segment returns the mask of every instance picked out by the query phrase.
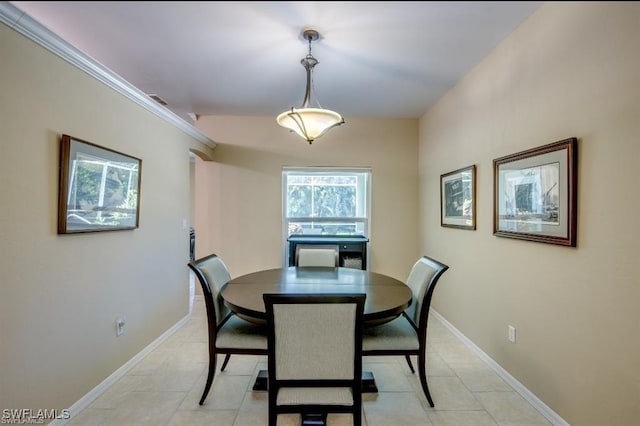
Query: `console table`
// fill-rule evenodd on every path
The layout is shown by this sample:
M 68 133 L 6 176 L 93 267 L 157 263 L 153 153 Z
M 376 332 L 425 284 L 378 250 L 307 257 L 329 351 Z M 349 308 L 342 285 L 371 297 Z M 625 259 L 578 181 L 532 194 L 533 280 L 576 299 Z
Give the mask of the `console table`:
M 287 240 L 289 244 L 288 253 L 288 266 L 295 266 L 295 257 L 296 247 L 298 244 L 311 245 L 319 245 L 334 244 L 339 246 L 339 266 L 365 270 L 367 269 L 367 244 L 369 240 L 366 236 L 306 235 L 291 235 Z

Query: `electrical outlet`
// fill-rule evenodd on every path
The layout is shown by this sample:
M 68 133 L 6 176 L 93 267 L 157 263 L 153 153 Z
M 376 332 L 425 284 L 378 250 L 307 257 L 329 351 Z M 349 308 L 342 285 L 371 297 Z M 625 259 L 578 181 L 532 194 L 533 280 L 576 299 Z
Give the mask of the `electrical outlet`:
M 509 325 L 508 328 L 508 338 L 510 342 L 515 343 L 516 341 L 516 330 L 514 326 Z
M 116 320 L 115 324 L 116 330 L 116 336 L 119 336 L 124 333 L 125 327 L 126 322 L 124 317 L 118 317 Z

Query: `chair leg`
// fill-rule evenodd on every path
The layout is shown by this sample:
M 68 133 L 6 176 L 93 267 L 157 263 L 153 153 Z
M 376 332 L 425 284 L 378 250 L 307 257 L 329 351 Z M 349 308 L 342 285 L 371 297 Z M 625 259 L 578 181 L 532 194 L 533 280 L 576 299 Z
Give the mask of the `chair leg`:
M 203 405 L 204 402 L 209 392 L 210 388 L 212 384 L 216 369 L 216 360 L 217 356 L 215 352 L 210 350 L 209 361 L 209 369 L 206 384 L 203 393 L 199 402 L 199 405 Z
M 231 354 L 226 354 L 225 358 L 221 367 L 221 371 L 224 371 L 225 368 L 230 359 Z
M 415 371 L 413 366 L 409 355 L 405 355 L 406 360 L 410 369 L 413 375 L 414 373 L 415 375 Z
M 277 424 L 277 419 L 278 415 L 276 412 L 272 412 L 272 410 L 269 410 L 268 417 L 268 425 L 271 426 L 276 426 Z
M 361 426 L 362 424 L 362 407 L 363 406 L 359 405 L 359 408 L 354 411 L 353 416 L 353 425 L 356 426 Z
M 430 394 L 427 383 L 426 374 L 426 352 L 422 350 L 422 353 L 418 355 L 418 364 L 420 380 L 424 393 L 431 407 L 434 407 L 434 403 Z

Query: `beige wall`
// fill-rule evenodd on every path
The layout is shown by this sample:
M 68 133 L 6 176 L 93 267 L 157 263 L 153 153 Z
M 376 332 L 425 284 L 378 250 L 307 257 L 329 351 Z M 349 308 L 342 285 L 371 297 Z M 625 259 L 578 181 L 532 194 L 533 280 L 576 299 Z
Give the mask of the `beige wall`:
M 372 168 L 372 225 L 370 249 L 370 262 L 372 270 L 389 274 L 404 280 L 417 256 L 417 161 L 418 119 L 370 119 L 345 117 L 347 124 L 333 129 L 311 145 L 305 141 L 277 125 L 274 117 L 205 116 L 199 119 L 197 127 L 218 143 L 211 162 L 196 163 L 199 177 L 206 181 L 206 192 L 196 204 L 203 203 L 206 217 L 196 217 L 197 233 L 203 247 L 218 254 L 225 260 L 233 277 L 260 269 L 282 266 L 282 186 L 281 175 L 283 166 L 339 166 Z M 199 255 L 208 254 L 200 250 Z
M 636 425 L 640 416 L 640 285 L 638 266 L 640 228 L 636 217 L 640 207 L 638 195 L 640 147 L 640 2 L 619 3 L 547 2 L 422 118 L 420 125 L 420 165 L 421 249 L 452 266 L 437 289 L 433 307 L 571 425 Z M 492 236 L 492 159 L 570 137 L 579 138 L 578 240 L 576 249 Z M 478 165 L 477 197 L 478 227 L 474 232 L 439 227 L 439 175 L 472 164 Z M 507 325 L 517 327 L 517 344 L 507 342 Z
M 0 408 L 67 409 L 188 313 L 188 229 L 183 229 L 183 220 L 190 218 L 189 171 L 189 149 L 211 151 L 195 139 L 0 23 L 0 130 L 0 177 L 3 183 L 0 187 L 0 350 Z M 57 236 L 58 155 L 59 137 L 63 132 L 142 159 L 140 227 L 136 230 Z M 127 320 L 125 334 L 115 338 L 115 318 L 123 314 Z
M 417 255 L 430 254 L 451 266 L 437 290 L 433 307 L 572 425 L 633 425 L 640 416 L 640 331 L 638 259 L 638 227 L 633 216 L 640 208 L 637 194 L 640 123 L 640 3 L 576 3 L 546 3 L 420 120 L 347 118 L 347 122 L 310 146 L 275 124 L 273 117 L 202 117 L 197 126 L 219 144 L 209 163 L 196 160 L 190 172 L 188 150 L 210 151 L 199 142 L 0 24 L 0 130 L 0 176 L 4 183 L 0 190 L 0 408 L 67 408 L 188 313 L 188 230 L 183 229 L 183 219 L 193 218 L 198 237 L 197 255 L 216 252 L 226 260 L 233 276 L 281 264 L 281 171 L 283 166 L 332 165 L 373 167 L 371 269 L 403 279 Z M 492 159 L 572 136 L 579 138 L 579 193 L 578 248 L 571 248 L 493 237 L 492 232 Z M 57 236 L 58 137 L 62 132 L 142 158 L 141 228 L 133 231 Z M 478 165 L 478 230 L 464 231 L 439 227 L 439 175 L 472 164 Z M 113 320 L 120 314 L 127 316 L 127 332 L 116 339 Z M 510 344 L 505 337 L 508 323 L 518 327 L 518 343 Z M 195 181 L 196 193 L 189 195 L 190 181 Z

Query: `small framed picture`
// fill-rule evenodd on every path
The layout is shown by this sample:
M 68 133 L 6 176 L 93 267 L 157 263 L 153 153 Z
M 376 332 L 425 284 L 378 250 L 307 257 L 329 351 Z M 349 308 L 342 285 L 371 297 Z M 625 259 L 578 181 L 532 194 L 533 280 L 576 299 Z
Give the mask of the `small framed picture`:
M 493 160 L 494 174 L 494 235 L 504 237 L 576 247 L 577 215 L 577 138 L 570 138 Z
M 134 229 L 138 227 L 139 221 L 140 182 L 141 176 L 141 160 L 64 134 L 61 140 L 58 215 L 58 233 L 63 234 Z
M 460 169 L 441 175 L 440 179 L 441 211 L 441 226 L 455 228 L 470 230 L 476 230 L 475 198 L 476 188 L 475 182 L 476 178 L 476 166 L 472 165 L 467 167 Z

